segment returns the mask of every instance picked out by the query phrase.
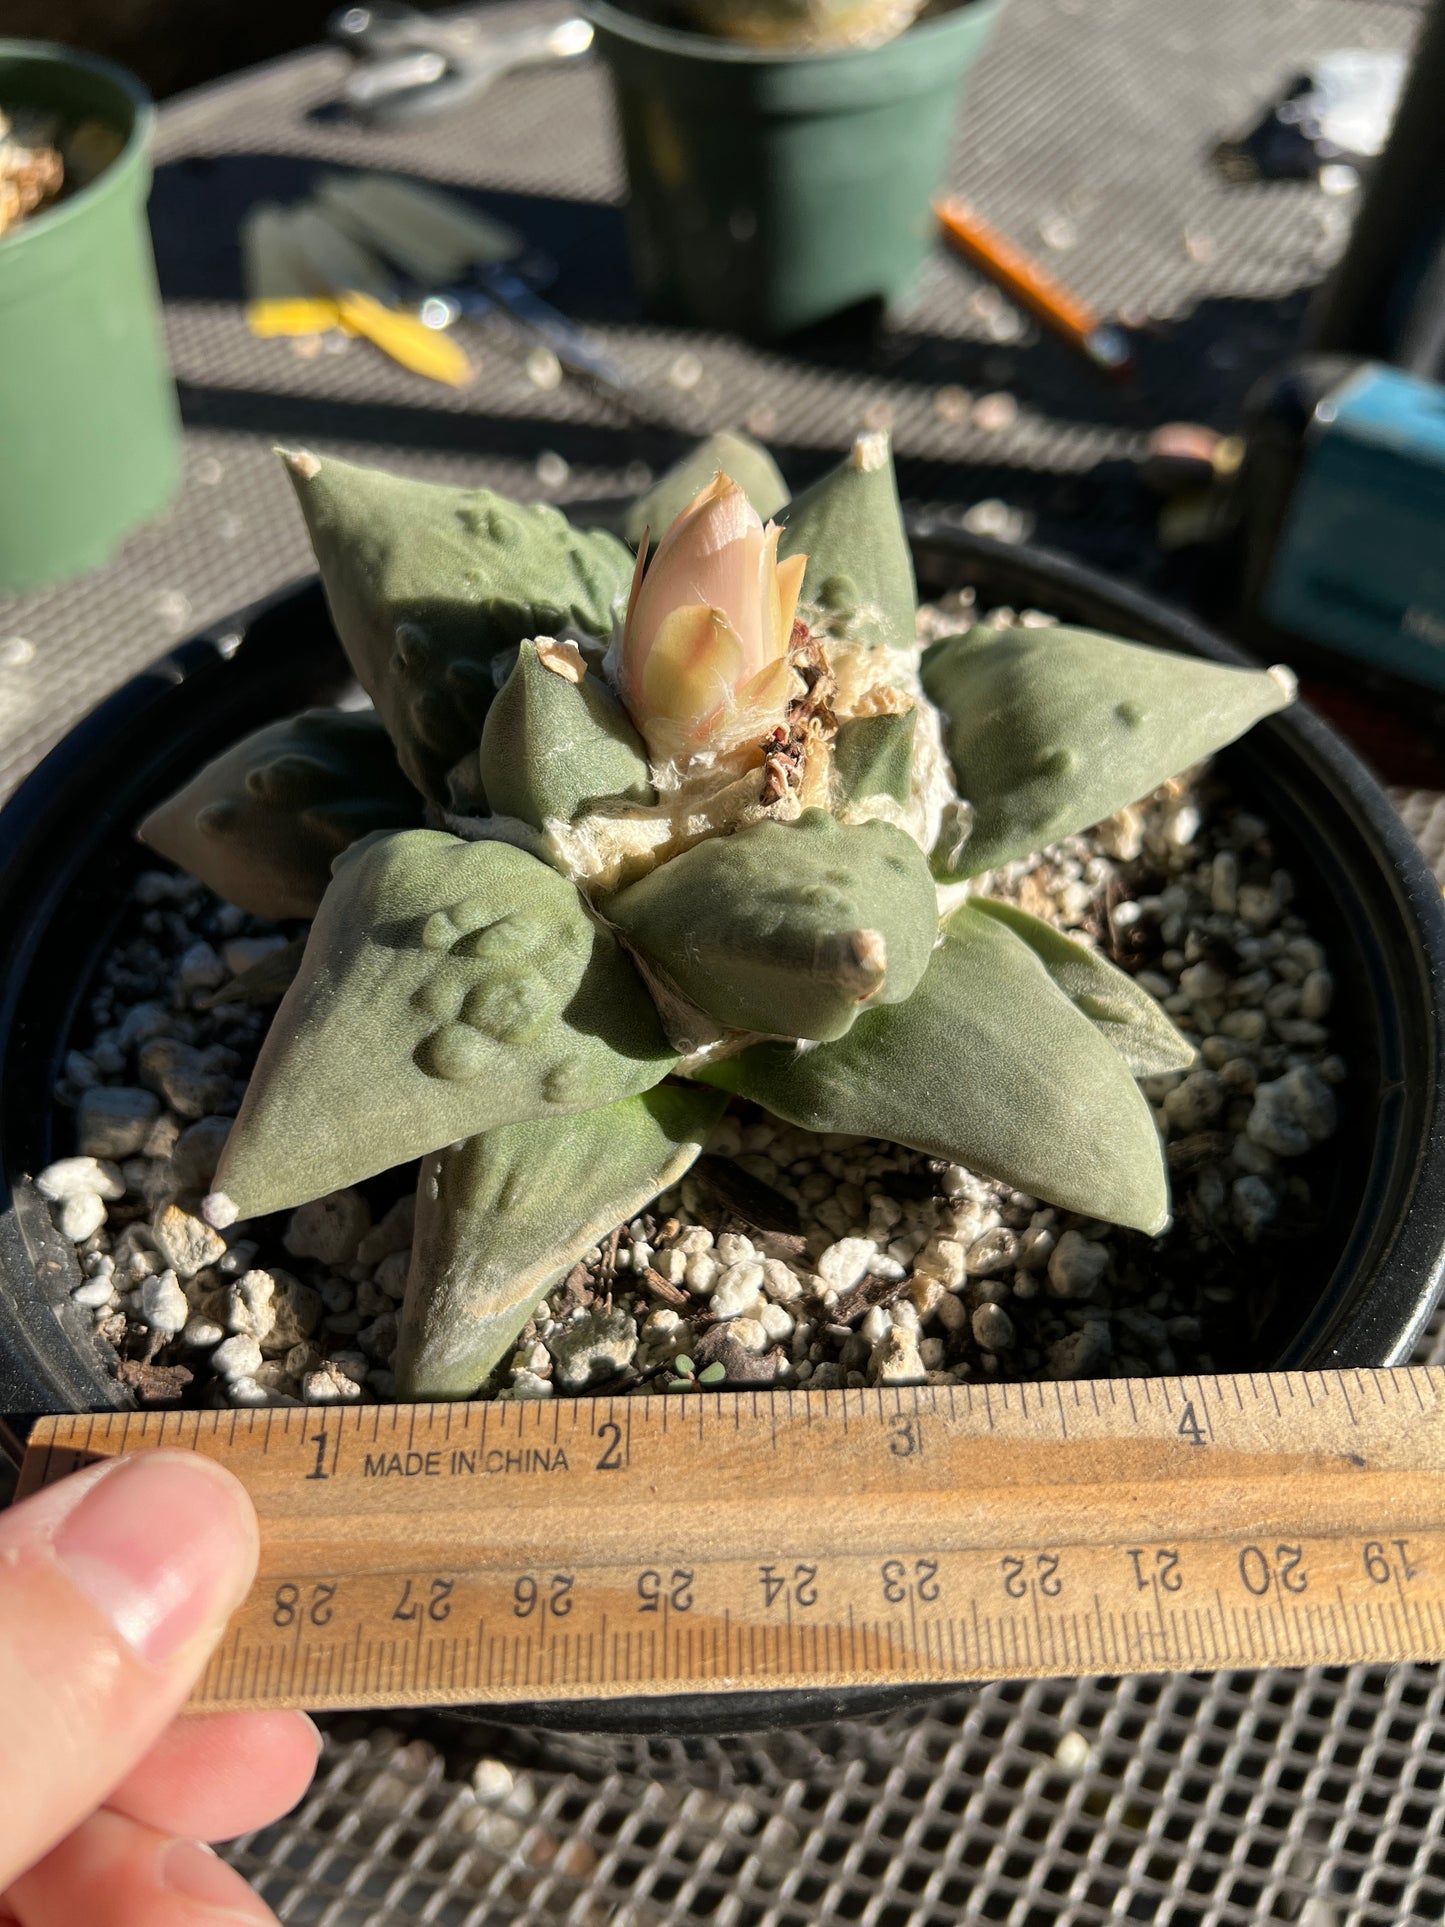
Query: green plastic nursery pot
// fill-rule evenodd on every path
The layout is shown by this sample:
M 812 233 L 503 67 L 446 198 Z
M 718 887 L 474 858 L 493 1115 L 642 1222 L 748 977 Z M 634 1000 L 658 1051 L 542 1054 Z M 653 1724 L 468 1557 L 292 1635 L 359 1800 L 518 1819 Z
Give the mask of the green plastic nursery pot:
M 139 82 L 108 62 L 56 46 L 0 39 L 0 105 L 52 108 L 71 121 L 99 118 L 125 136 L 121 154 L 85 187 L 0 238 L 0 590 L 25 590 L 102 562 L 124 535 L 156 514 L 172 496 L 181 475 L 179 425 L 174 391 L 165 362 L 154 261 L 146 216 L 154 110 Z
M 764 338 L 786 335 L 868 300 L 894 301 L 909 289 L 933 243 L 931 202 L 943 181 L 961 84 L 986 44 L 1004 0 L 963 0 L 880 48 L 803 55 L 760 51 L 653 23 L 599 0 L 585 8 L 612 76 L 630 187 L 628 218 L 634 274 L 645 304 L 658 316 Z

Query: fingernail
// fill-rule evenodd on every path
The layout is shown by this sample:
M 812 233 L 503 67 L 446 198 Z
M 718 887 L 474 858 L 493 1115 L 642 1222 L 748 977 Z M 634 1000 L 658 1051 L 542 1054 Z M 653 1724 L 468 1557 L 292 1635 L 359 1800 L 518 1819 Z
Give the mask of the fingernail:
M 58 1526 L 53 1543 L 55 1558 L 75 1586 L 103 1612 L 121 1638 L 153 1665 L 166 1662 L 202 1633 L 217 1632 L 244 1596 L 256 1571 L 257 1529 L 251 1505 L 241 1486 L 222 1468 L 200 1456 L 163 1452 L 143 1454 L 117 1464 L 96 1482 Z
M 248 1927 L 273 1919 L 242 1878 L 208 1847 L 198 1842 L 177 1839 L 166 1848 L 160 1863 L 161 1886 L 211 1910 L 219 1919 L 248 1923 Z

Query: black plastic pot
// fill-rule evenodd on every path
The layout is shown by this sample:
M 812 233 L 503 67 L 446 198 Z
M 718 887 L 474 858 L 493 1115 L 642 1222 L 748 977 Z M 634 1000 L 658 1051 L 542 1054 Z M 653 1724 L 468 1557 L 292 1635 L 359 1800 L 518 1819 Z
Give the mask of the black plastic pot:
M 0 813 L 0 1412 L 113 1408 L 128 1401 L 68 1293 L 78 1276 L 72 1248 L 58 1237 L 27 1178 L 69 1148 L 48 1098 L 94 973 L 123 909 L 132 876 L 151 862 L 130 834 L 141 814 L 221 748 L 265 721 L 338 696 L 351 683 L 316 583 L 309 582 L 169 655 L 78 724 Z M 1267 721 L 1220 760 L 1231 787 L 1269 820 L 1335 968 L 1349 1074 L 1333 1149 L 1334 1181 L 1323 1227 L 1298 1253 L 1298 1291 L 1277 1304 L 1244 1367 L 1384 1366 L 1407 1358 L 1445 1285 L 1445 923 L 1440 890 L 1379 784 L 1340 739 L 1306 708 Z M 912 528 L 921 589 L 931 594 L 969 581 L 985 603 L 1031 606 L 1151 644 L 1229 662 L 1239 653 L 1193 620 L 1064 557 L 967 536 L 940 519 L 916 518 Z M 600 1730 L 716 1731 L 830 1719 L 921 1696 L 914 1688 L 477 1709 L 488 1720 Z

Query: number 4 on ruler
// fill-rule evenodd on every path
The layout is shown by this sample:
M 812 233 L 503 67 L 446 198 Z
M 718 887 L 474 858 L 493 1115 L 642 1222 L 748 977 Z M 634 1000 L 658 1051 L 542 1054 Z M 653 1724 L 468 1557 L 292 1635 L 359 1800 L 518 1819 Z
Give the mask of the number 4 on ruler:
M 1206 1433 L 1200 1425 L 1196 1416 L 1194 1403 L 1191 1399 L 1185 1403 L 1177 1430 L 1179 1435 L 1187 1439 L 1194 1446 L 1204 1446 L 1207 1442 Z

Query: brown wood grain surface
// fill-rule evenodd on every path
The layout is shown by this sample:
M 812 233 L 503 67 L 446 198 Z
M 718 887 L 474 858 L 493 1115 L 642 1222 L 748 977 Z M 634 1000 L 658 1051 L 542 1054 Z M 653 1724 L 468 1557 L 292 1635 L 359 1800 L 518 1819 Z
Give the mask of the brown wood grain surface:
M 1038 1675 L 1445 1658 L 1445 1370 L 1390 1371 L 503 1403 L 117 1415 L 42 1420 L 30 1440 L 22 1494 L 104 1454 L 168 1446 L 216 1456 L 248 1485 L 262 1522 L 262 1571 L 195 1695 L 197 1706 L 446 1704 Z

